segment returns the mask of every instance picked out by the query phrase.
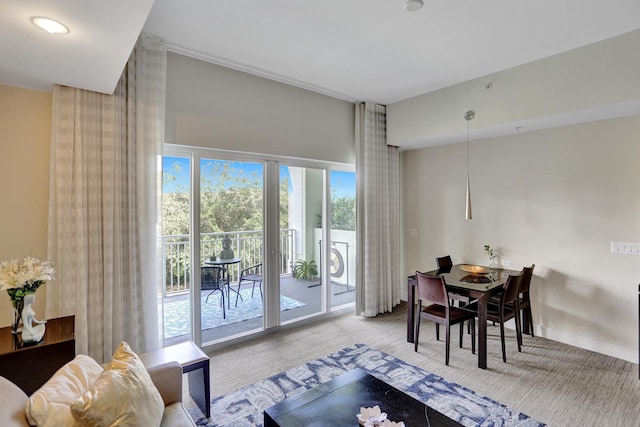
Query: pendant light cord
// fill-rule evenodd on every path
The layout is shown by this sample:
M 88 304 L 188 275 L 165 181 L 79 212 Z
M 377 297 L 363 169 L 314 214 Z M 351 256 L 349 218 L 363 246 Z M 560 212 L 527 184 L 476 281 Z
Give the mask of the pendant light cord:
M 469 152 L 469 120 L 467 120 L 467 162 L 467 176 L 469 179 L 470 171 L 469 173 L 470 167 L 470 162 L 469 157 L 470 159 Z

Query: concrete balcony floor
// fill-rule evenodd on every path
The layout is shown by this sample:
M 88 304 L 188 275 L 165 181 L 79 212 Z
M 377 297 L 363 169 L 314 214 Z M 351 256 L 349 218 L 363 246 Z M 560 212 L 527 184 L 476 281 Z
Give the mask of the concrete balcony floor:
M 281 295 L 285 296 L 304 303 L 301 307 L 294 308 L 281 312 L 281 323 L 285 323 L 321 312 L 322 290 L 319 279 L 312 281 L 297 279 L 290 275 L 282 275 L 280 281 Z M 263 327 L 263 316 L 202 330 L 202 340 L 203 344 L 222 341 L 235 336 L 246 334 L 252 331 L 260 331 Z M 331 307 L 336 307 L 355 302 L 355 285 L 348 285 L 333 282 L 331 286 Z M 189 334 L 188 334 L 165 339 L 164 345 L 167 346 L 190 340 Z M 182 299 L 189 299 L 189 294 L 182 294 L 165 297 L 165 303 Z M 231 310 L 240 308 L 235 306 L 235 294 L 231 291 Z M 254 293 L 254 298 L 261 298 L 257 286 Z M 251 285 L 244 284 L 242 289 L 251 289 Z M 232 290 L 237 288 L 237 283 L 231 283 Z M 205 318 L 201 322 L 205 325 Z

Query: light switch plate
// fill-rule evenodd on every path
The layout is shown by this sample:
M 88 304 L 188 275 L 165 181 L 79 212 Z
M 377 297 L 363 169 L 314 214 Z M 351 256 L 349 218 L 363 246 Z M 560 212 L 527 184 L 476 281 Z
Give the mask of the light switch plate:
M 619 254 L 623 254 L 640 255 L 640 243 L 633 243 L 615 242 L 611 242 L 611 253 Z

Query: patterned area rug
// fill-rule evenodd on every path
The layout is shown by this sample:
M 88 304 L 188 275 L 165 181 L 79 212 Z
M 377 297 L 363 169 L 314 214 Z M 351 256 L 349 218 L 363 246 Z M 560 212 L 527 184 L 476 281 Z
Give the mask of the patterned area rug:
M 238 299 L 237 308 L 235 304 L 235 293 L 231 292 L 231 308 L 226 308 L 226 318 L 223 318 L 223 312 L 220 302 L 220 292 L 215 292 L 206 303 L 207 292 L 201 299 L 202 315 L 201 320 L 203 330 L 209 329 L 260 317 L 263 315 L 263 304 L 257 289 L 252 299 L 251 294 L 251 287 L 240 291 L 243 300 Z M 164 338 L 170 338 L 190 333 L 190 303 L 189 298 L 179 300 L 166 303 L 164 307 Z M 306 305 L 301 302 L 285 296 L 281 296 L 281 312 Z
M 188 409 L 190 414 L 199 426 L 215 427 L 243 427 L 263 425 L 263 410 L 281 401 L 332 379 L 357 367 L 365 370 L 373 375 L 430 406 L 451 418 L 466 426 L 545 426 L 526 415 L 512 410 L 495 401 L 477 394 L 471 390 L 449 381 L 364 344 L 355 344 L 340 351 L 291 369 L 212 400 L 211 411 L 211 419 L 206 419 L 197 407 L 191 403 Z M 358 424 L 354 413 L 354 425 Z

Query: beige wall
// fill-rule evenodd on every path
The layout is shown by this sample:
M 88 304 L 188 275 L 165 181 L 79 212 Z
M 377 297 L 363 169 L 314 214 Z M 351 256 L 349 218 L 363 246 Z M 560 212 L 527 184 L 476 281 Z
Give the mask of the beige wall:
M 299 157 L 348 163 L 355 163 L 353 104 L 175 54 L 169 54 L 167 98 L 166 142 L 259 153 Z M 0 260 L 21 259 L 27 256 L 47 257 L 47 231 L 49 176 L 49 157 L 52 105 L 52 93 L 0 85 L 0 198 L 3 202 L 0 212 Z M 0 295 L 0 326 L 10 325 L 10 304 L 8 296 Z M 37 293 L 36 312 L 44 313 L 45 291 Z
M 538 335 L 637 362 L 638 283 L 640 279 L 640 256 L 611 254 L 611 242 L 640 242 L 640 199 L 638 195 L 640 147 L 640 115 L 472 142 L 470 146 L 473 220 L 465 222 L 466 143 L 403 152 L 403 227 L 405 274 L 435 268 L 435 256 L 452 255 L 454 262 L 488 264 L 488 258 L 483 251 L 483 244 L 501 248 L 503 258 L 512 260 L 514 270 L 536 263 L 535 276 L 532 286 L 534 321 Z M 418 237 L 410 237 L 410 229 L 418 230 Z
M 2 203 L 0 210 L 0 260 L 21 259 L 27 256 L 47 257 L 47 229 L 49 182 L 49 155 L 51 120 L 51 93 L 0 85 L 0 184 L 0 199 Z M 11 307 L 7 294 L 4 290 L 0 295 L 0 326 L 10 325 L 11 319 L 10 313 Z M 42 289 L 37 294 L 35 310 L 40 314 L 44 314 L 44 303 L 45 293 Z
M 169 53 L 167 63 L 167 88 L 165 141 L 169 143 L 273 155 L 296 157 L 355 164 L 354 124 L 355 116 L 353 104 L 305 90 L 173 53 Z
M 456 262 L 486 263 L 483 244 L 500 247 L 515 269 L 536 262 L 536 275 L 533 285 L 534 320 L 539 335 L 635 361 L 637 356 L 637 285 L 640 275 L 640 256 L 610 254 L 610 241 L 640 242 L 640 198 L 636 197 L 640 173 L 636 160 L 640 157 L 640 115 L 624 118 L 471 142 L 471 175 L 474 221 L 464 221 L 465 144 L 457 144 L 403 152 L 403 246 L 405 274 L 433 267 L 436 255 L 451 254 Z M 176 55 L 169 54 L 166 142 L 354 163 L 353 127 L 353 104 Z M 0 86 L 0 196 L 4 203 L 0 212 L 0 260 L 28 256 L 46 256 L 51 93 Z M 443 133 L 457 133 L 461 116 L 473 104 L 460 103 L 457 97 L 444 96 L 443 101 L 461 104 L 449 109 L 457 112 Z M 421 138 L 422 119 L 407 124 L 402 137 L 390 123 L 389 140 Z M 417 105 L 397 103 L 387 109 L 392 114 L 406 107 L 417 117 L 425 118 L 420 109 L 441 110 L 426 97 Z M 472 125 L 480 128 L 483 117 L 497 117 L 492 110 L 509 104 L 490 103 L 480 110 Z M 10 324 L 9 298 L 0 296 L 0 327 Z M 36 310 L 43 314 L 44 292 L 39 292 Z M 596 94 L 594 106 L 615 99 Z M 410 237 L 409 229 L 418 229 L 418 237 Z M 613 76 L 622 69 L 613 66 Z M 495 122 L 509 121 L 505 116 Z

